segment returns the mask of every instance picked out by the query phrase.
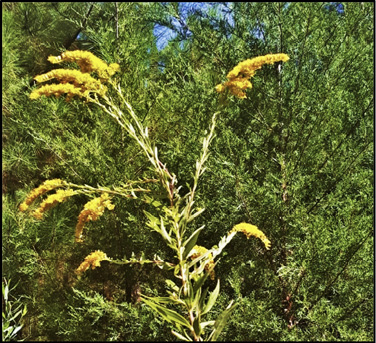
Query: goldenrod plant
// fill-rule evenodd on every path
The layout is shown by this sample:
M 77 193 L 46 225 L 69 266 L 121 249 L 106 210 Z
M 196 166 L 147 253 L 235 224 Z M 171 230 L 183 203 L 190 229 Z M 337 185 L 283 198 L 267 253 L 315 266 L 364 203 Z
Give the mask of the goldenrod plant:
M 86 222 L 96 220 L 104 213 L 105 209 L 114 210 L 114 205 L 110 200 L 115 196 L 129 197 L 153 203 L 153 199 L 146 194 L 151 190 L 140 185 L 158 182 L 164 190 L 167 200 L 166 204 L 157 203 L 158 217 L 144 210 L 148 227 L 160 234 L 168 247 L 174 251 L 175 261 L 165 261 L 156 255 L 151 259 L 144 258 L 114 259 L 101 250 L 97 250 L 88 255 L 76 270 L 78 277 L 87 270 L 99 267 L 102 260 L 117 264 L 140 264 L 149 263 L 171 271 L 176 280 L 167 280 L 172 289 L 167 296 L 151 297 L 141 293 L 141 300 L 175 328 L 172 332 L 178 339 L 190 341 L 217 340 L 236 305 L 232 300 L 216 320 L 206 320 L 205 316 L 213 308 L 220 292 L 220 279 L 216 283 L 216 287 L 210 293 L 204 282 L 209 278 L 215 280 L 215 267 L 218 262 L 218 257 L 238 232 L 244 233 L 247 238 L 254 237 L 259 238 L 267 250 L 272 246 L 265 233 L 252 224 L 243 222 L 236 225 L 219 241 L 218 245 L 208 248 L 197 244 L 200 232 L 206 227 L 203 225 L 191 233 L 189 229 L 190 223 L 197 219 L 205 208 L 195 208 L 195 194 L 209 154 L 209 146 L 215 136 L 216 117 L 221 114 L 220 110 L 213 114 L 208 134 L 204 137 L 201 155 L 196 162 L 192 186 L 186 194 L 182 194 L 177 178 L 159 158 L 158 149 L 149 137 L 148 130 L 134 111 L 122 89 L 113 76 L 119 69 L 119 65 L 115 63 L 109 65 L 88 51 L 65 51 L 59 57 L 51 56 L 47 59 L 52 63 L 75 62 L 81 70 L 57 69 L 33 78 L 39 83 L 55 79 L 59 83 L 46 85 L 32 91 L 29 98 L 33 100 L 43 96 L 66 96 L 67 102 L 76 96 L 96 105 L 115 120 L 138 144 L 146 157 L 157 179 L 129 181 L 126 187 L 93 187 L 86 185 L 79 185 L 58 179 L 48 180 L 32 191 L 19 207 L 20 211 L 27 211 L 36 199 L 48 192 L 56 191 L 46 197 L 32 214 L 38 220 L 42 219 L 45 212 L 58 204 L 77 194 L 100 195 L 87 202 L 78 217 L 75 234 L 75 241 L 79 243 L 84 241 L 84 227 Z M 250 79 L 263 64 L 271 64 L 290 59 L 284 54 L 271 54 L 240 62 L 227 76 L 228 80 L 215 88 L 220 93 L 228 89 L 230 93 L 242 99 L 246 97 L 244 90 L 251 87 Z M 108 86 L 112 88 L 116 97 L 110 95 Z
M 140 145 L 110 116 L 83 94 L 105 103 L 101 94 L 107 96 L 137 128 L 111 81 L 119 86 L 158 152 L 158 158 L 177 180 L 174 187 L 182 197 L 192 189 L 196 162 L 201 156 L 203 137 L 208 136 L 212 114 L 218 112 L 209 156 L 195 191 L 192 213 L 205 207 L 205 211 L 187 224 L 186 238 L 204 224 L 188 262 L 209 251 L 203 271 L 209 273 L 202 289 L 212 293 L 220 278 L 220 291 L 214 306 L 200 319 L 214 322 L 233 299 L 236 305 L 218 339 L 225 341 L 374 341 L 374 233 L 372 224 L 374 216 L 374 53 L 374 4 L 370 2 L 307 3 L 301 2 L 232 2 L 220 3 L 148 2 L 3 2 L 3 102 L 2 106 L 3 180 L 2 252 L 4 277 L 11 280 L 11 300 L 20 299 L 28 309 L 16 338 L 34 341 L 179 341 L 170 330 L 183 334 L 142 301 L 142 297 L 169 297 L 169 292 L 178 294 L 182 282 L 172 274 L 179 260 L 160 234 L 148 227 L 144 210 L 165 223 L 164 208 L 172 206 L 166 189 Z M 54 65 L 47 58 L 78 50 L 92 52 L 109 66 L 115 61 L 121 68 L 108 77 L 80 67 L 71 56 Z M 239 232 L 216 258 L 210 250 L 238 224 L 255 225 L 272 242 L 268 251 L 261 239 Z M 250 59 L 285 52 L 291 60 L 263 64 L 250 78 L 247 71 L 236 74 Z M 46 181 L 57 180 L 66 183 L 29 199 L 23 212 L 18 209 L 31 192 Z M 56 89 L 57 98 L 49 92 L 30 102 L 30 93 L 45 86 Z M 163 304 L 189 320 L 184 305 Z M 208 325 L 201 337 L 207 340 L 213 327 Z M 33 77 L 48 74 L 38 82 Z M 63 84 L 72 94 L 62 92 Z

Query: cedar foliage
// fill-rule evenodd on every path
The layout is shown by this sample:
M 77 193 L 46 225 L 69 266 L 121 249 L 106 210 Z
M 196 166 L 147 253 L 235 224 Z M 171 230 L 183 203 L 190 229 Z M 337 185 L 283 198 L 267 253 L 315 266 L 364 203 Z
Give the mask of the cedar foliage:
M 197 202 L 206 209 L 199 220 L 207 224 L 200 237 L 210 247 L 236 223 L 247 220 L 260 227 L 272 242 L 271 252 L 264 252 L 257 242 L 235 239 L 215 269 L 223 287 L 217 314 L 234 296 L 240 304 L 222 334 L 221 340 L 374 340 L 373 249 L 373 103 L 373 40 L 374 4 L 370 3 L 231 3 L 199 5 L 167 3 L 3 3 L 3 276 L 19 284 L 13 296 L 27 303 L 28 309 L 19 338 L 32 340 L 171 340 L 169 324 L 155 317 L 151 311 L 137 302 L 136 290 L 155 295 L 165 290 L 165 272 L 147 266 L 139 267 L 104 265 L 78 281 L 73 272 L 86 255 L 99 247 L 117 257 L 144 252 L 146 256 L 168 254 L 160 238 L 146 228 L 143 212 L 147 204 L 115 199 L 116 210 L 105 214 L 102 219 L 90 224 L 90 233 L 83 247 L 77 247 L 73 239 L 77 215 L 87 199 L 78 197 L 51 210 L 43 221 L 37 222 L 16 209 L 27 193 L 47 179 L 58 178 L 90 185 L 112 185 L 150 175 L 145 161 L 132 140 L 123 134 L 117 125 L 97 109 L 77 101 L 67 103 L 62 99 L 43 99 L 32 103 L 28 98 L 34 76 L 54 67 L 45 62 L 48 54 L 58 54 L 65 49 L 87 49 L 108 62 L 119 62 L 121 84 L 138 113 L 142 114 L 163 160 L 183 184 L 190 184 L 203 136 L 219 101 L 225 101 L 226 111 L 218 121 L 207 169 L 199 186 Z M 281 52 L 291 57 L 279 73 L 278 66 L 269 66 L 258 71 L 244 101 L 231 97 L 221 100 L 213 89 L 238 62 L 255 56 Z M 171 29 L 175 34 L 163 50 L 158 50 L 155 27 Z

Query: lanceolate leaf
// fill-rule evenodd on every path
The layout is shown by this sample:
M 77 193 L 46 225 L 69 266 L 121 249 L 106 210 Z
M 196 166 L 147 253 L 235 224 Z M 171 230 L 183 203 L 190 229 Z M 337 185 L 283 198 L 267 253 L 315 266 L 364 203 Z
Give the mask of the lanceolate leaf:
M 165 320 L 171 323 L 172 323 L 184 326 L 188 328 L 191 328 L 190 324 L 186 318 L 174 311 L 166 308 L 157 304 L 152 301 L 148 300 L 143 296 L 141 297 L 142 301 L 144 302 L 154 310 Z
M 202 312 L 202 310 L 203 310 L 206 297 L 206 296 L 208 292 L 209 287 L 206 287 L 204 291 L 202 293 L 200 299 L 199 306 Z
M 222 251 L 226 246 L 233 238 L 236 234 L 236 232 L 233 232 L 223 237 L 221 240 L 218 245 L 218 248 L 212 249 L 211 250 L 213 253 L 213 258 L 214 258 L 222 252 Z
M 161 222 L 161 227 L 160 225 L 161 230 L 160 232 L 164 239 L 167 240 L 168 243 L 171 243 L 171 238 L 167 232 L 164 225 L 162 217 L 160 218 Z
M 159 228 L 160 221 L 159 220 L 159 219 L 154 216 L 150 213 L 146 211 L 144 211 L 144 213 L 148 218 L 150 223 L 146 224 L 155 230 L 159 232 L 159 230 L 155 228 Z
M 199 336 L 201 335 L 201 330 L 202 330 L 200 325 L 199 318 L 195 318 L 194 322 L 193 323 L 193 327 L 196 335 Z
M 208 301 L 206 305 L 203 309 L 202 315 L 210 311 L 213 306 L 214 305 L 217 298 L 219 294 L 220 286 L 220 280 L 218 279 L 216 288 L 213 291 L 210 295 Z
M 203 329 L 207 326 L 209 326 L 207 325 L 213 326 L 215 323 L 214 319 L 213 321 L 208 321 L 200 323 L 202 329 Z
M 190 268 L 196 264 L 198 262 L 209 256 L 209 255 L 211 252 L 211 250 L 208 250 L 208 251 L 201 255 L 196 258 L 190 262 L 189 267 Z
M 202 286 L 208 277 L 209 275 L 209 273 L 204 273 L 204 275 L 202 276 L 194 283 L 193 288 L 194 292 L 196 292 L 196 290 Z
M 186 333 L 186 336 L 184 336 L 179 333 L 172 330 L 171 332 L 177 337 L 182 340 L 185 341 L 192 341 L 192 340 Z
M 193 289 L 192 290 L 195 295 L 194 298 L 192 305 L 193 310 L 194 309 L 198 307 L 200 302 L 201 296 L 201 288 L 199 288 L 196 293 L 195 293 Z
M 196 244 L 200 231 L 204 228 L 204 225 L 203 225 L 192 234 L 183 244 L 184 247 L 185 245 L 185 249 L 183 255 L 183 259 L 186 259 L 188 255 L 193 248 Z
M 215 322 L 214 324 L 214 328 L 209 338 L 209 340 L 216 341 L 225 326 L 230 315 L 237 305 L 237 304 L 232 305 L 234 301 L 231 301 L 231 302 L 227 308 L 223 311 Z
M 187 219 L 187 223 L 191 222 L 193 220 L 198 216 L 204 211 L 205 211 L 205 208 L 201 208 L 203 209 L 198 210 Z
M 155 297 L 151 298 L 153 302 L 155 302 L 159 304 L 183 304 L 183 305 L 185 304 L 183 300 L 177 299 L 173 299 L 170 297 Z

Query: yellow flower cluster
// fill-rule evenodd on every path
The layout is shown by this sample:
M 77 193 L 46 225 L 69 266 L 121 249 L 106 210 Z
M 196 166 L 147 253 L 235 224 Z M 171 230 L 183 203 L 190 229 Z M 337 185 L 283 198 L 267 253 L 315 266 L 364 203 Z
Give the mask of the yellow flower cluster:
M 76 274 L 80 274 L 86 271 L 90 267 L 93 269 L 97 268 L 95 267 L 100 267 L 100 262 L 104 260 L 109 260 L 109 259 L 105 253 L 99 250 L 96 250 L 87 256 L 85 259 L 76 270 Z
M 272 64 L 281 61 L 285 62 L 289 60 L 288 55 L 281 53 L 279 54 L 270 54 L 263 56 L 259 56 L 252 59 L 248 59 L 241 62 L 227 74 L 228 81 L 218 85 L 215 88 L 217 92 L 221 93 L 228 89 L 230 93 L 240 98 L 246 98 L 246 93 L 245 95 L 244 90 L 248 88 L 252 88 L 252 83 L 248 80 L 255 75 L 256 70 L 260 69 L 265 64 Z
M 67 198 L 76 194 L 75 191 L 71 190 L 72 189 L 63 190 L 59 189 L 56 193 L 48 196 L 41 204 L 39 208 L 32 213 L 33 216 L 37 219 L 41 220 L 43 217 L 43 213 L 47 211 L 49 209 L 55 206 L 60 202 L 62 202 L 67 199 Z
M 76 62 L 79 66 L 81 70 L 60 69 L 54 70 L 42 75 L 37 75 L 34 79 L 38 82 L 45 82 L 54 79 L 58 80 L 60 84 L 54 84 L 46 85 L 34 90 L 30 95 L 30 99 L 35 100 L 43 95 L 48 96 L 53 95 L 57 97 L 63 94 L 67 94 L 66 100 L 70 101 L 72 97 L 76 96 L 88 98 L 89 93 L 97 93 L 103 97 L 108 89 L 100 82 L 105 82 L 120 69 L 119 65 L 115 63 L 108 65 L 103 61 L 88 51 L 78 51 L 66 51 L 60 56 L 49 56 L 48 60 L 52 63 L 59 63 L 64 61 L 69 62 Z M 89 73 L 95 72 L 101 80 L 94 79 Z
M 96 221 L 104 212 L 105 208 L 110 209 L 108 210 L 113 210 L 115 206 L 111 202 L 108 193 L 104 193 L 99 197 L 95 198 L 84 205 L 84 209 L 80 213 L 78 218 L 78 222 L 76 226 L 75 237 L 76 242 L 82 242 L 82 234 L 85 223 L 89 221 Z
M 75 51 L 68 51 L 64 52 L 59 56 L 49 56 L 47 60 L 54 64 L 64 62 L 75 62 L 80 68 L 82 73 L 87 73 L 96 72 L 99 78 L 104 81 L 108 80 L 112 76 L 121 68 L 117 63 L 113 63 L 108 65 L 103 61 L 90 52 L 86 51 L 77 50 Z
M 211 253 L 207 256 L 210 260 L 210 261 L 206 263 L 205 268 L 206 271 L 210 272 L 210 276 L 211 280 L 214 280 L 215 276 L 215 272 L 213 268 L 214 262 L 212 254 Z M 192 250 L 193 254 L 190 256 L 192 260 L 193 260 L 198 257 L 203 255 L 204 254 L 208 251 L 205 247 L 196 245 Z
M 53 179 L 51 180 L 47 180 L 38 187 L 32 190 L 29 194 L 24 202 L 19 206 L 19 210 L 23 212 L 26 211 L 36 198 L 45 193 L 58 187 L 64 186 L 65 182 L 60 179 Z
M 266 249 L 269 250 L 270 248 L 271 243 L 270 241 L 262 231 L 257 228 L 257 226 L 246 223 L 243 222 L 234 226 L 232 230 L 228 233 L 235 232 L 242 232 L 246 235 L 248 240 L 251 236 L 261 239 L 264 244 Z
M 87 95 L 87 92 L 85 95 L 82 93 L 80 88 L 78 88 L 71 84 L 49 84 L 51 85 L 46 85 L 41 87 L 41 88 L 33 90 L 31 94 L 30 95 L 30 99 L 33 100 L 37 99 L 43 95 L 47 96 L 53 95 L 57 97 L 58 97 L 63 94 L 67 94 L 67 96 L 66 101 L 70 101 L 74 96 L 77 96 L 82 97 Z
M 49 72 L 45 74 L 36 76 L 34 79 L 38 82 L 43 82 L 48 81 L 52 79 L 56 79 L 64 85 L 68 82 L 72 83 L 75 88 L 80 88 L 80 93 L 83 93 L 83 96 L 87 96 L 89 92 L 96 92 L 103 96 L 106 93 L 107 89 L 101 82 L 92 77 L 91 77 L 89 73 L 83 73 L 77 70 L 63 69 L 57 69 Z

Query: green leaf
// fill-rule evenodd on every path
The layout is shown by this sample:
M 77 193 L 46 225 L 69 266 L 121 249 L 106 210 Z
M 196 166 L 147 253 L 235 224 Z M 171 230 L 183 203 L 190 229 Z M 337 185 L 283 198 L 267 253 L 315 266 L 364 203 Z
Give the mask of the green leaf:
M 155 207 L 161 207 L 162 205 L 163 204 L 153 198 L 146 195 L 144 195 L 145 203 L 152 205 Z
M 188 290 L 187 297 L 187 302 L 190 306 L 193 303 L 194 299 L 194 292 L 192 284 L 193 283 L 189 280 L 188 279 L 186 283 L 187 287 L 187 292 Z
M 199 318 L 195 318 L 193 323 L 193 327 L 196 335 L 199 336 L 201 335 L 201 327 Z
M 199 305 L 199 304 L 201 297 L 201 288 L 199 288 L 195 294 L 194 300 L 192 304 L 192 308 L 194 309 L 198 307 Z M 192 287 L 192 291 L 194 294 L 194 291 Z M 198 311 L 201 312 L 201 311 L 202 310 Z
M 208 250 L 208 251 L 194 259 L 189 263 L 188 268 L 189 268 L 193 267 L 196 263 L 206 258 L 211 254 L 212 250 Z
M 220 315 L 217 319 L 214 324 L 214 328 L 208 340 L 217 341 L 218 337 L 224 328 L 230 315 L 237 305 L 237 304 L 231 305 L 233 304 L 233 300 L 232 300 L 227 308 Z
M 203 209 L 198 210 L 187 219 L 187 223 L 191 222 L 193 220 L 203 212 L 205 211 L 205 208 L 201 208 Z
M 18 331 L 22 329 L 23 325 L 19 326 L 17 326 L 12 333 L 13 338 L 14 337 Z
M 168 304 L 166 303 L 175 304 L 180 304 L 185 305 L 184 301 L 180 299 L 174 299 L 170 297 L 153 297 L 152 300 L 153 301 L 160 304 Z
M 180 270 L 180 266 L 181 265 L 177 264 L 174 269 L 174 275 L 177 276 L 179 274 Z
M 146 299 L 145 296 L 141 296 L 142 301 L 144 302 L 154 310 L 165 320 L 171 323 L 182 325 L 190 329 L 191 329 L 191 326 L 187 319 L 183 317 L 183 316 L 172 310 L 164 307 L 157 304 L 152 301 Z
M 196 244 L 200 231 L 206 226 L 204 225 L 202 226 L 193 232 L 193 233 L 183 244 L 183 245 L 185 248 L 183 255 L 183 259 L 186 259 L 188 255 Z
M 207 326 L 213 326 L 215 323 L 214 319 L 213 321 L 208 321 L 200 323 L 201 328 L 202 330 Z
M 22 317 L 26 315 L 27 311 L 27 305 L 25 305 L 22 313 Z
M 193 287 L 194 292 L 196 292 L 198 288 L 200 288 L 204 283 L 208 277 L 209 275 L 209 273 L 204 273 L 204 275 L 200 277 L 199 278 L 194 284 Z
M 148 212 L 144 210 L 145 215 L 148 217 L 149 221 L 147 225 L 155 231 L 157 232 L 167 241 L 168 245 L 174 249 L 176 249 L 176 248 L 173 244 L 172 238 L 171 237 L 167 232 L 164 225 L 162 216 L 161 218 L 160 216 L 160 220 Z
M 158 232 L 160 232 L 159 226 L 160 224 L 159 219 L 154 216 L 148 212 L 144 210 L 144 213 L 147 217 L 149 219 L 149 223 L 147 223 L 147 225 Z
M 218 248 L 213 248 L 209 251 L 212 251 L 213 255 L 213 259 L 222 252 L 222 251 L 226 246 L 233 238 L 236 234 L 236 232 L 233 232 L 223 237 L 221 240 L 218 245 Z
M 186 337 L 177 332 L 176 332 L 172 330 L 171 329 L 172 334 L 173 334 L 178 338 L 184 341 L 192 341 L 192 339 L 184 332 L 186 336 Z
M 2 284 L 2 291 L 4 298 L 5 302 L 9 301 L 8 300 L 8 296 L 9 290 L 8 284 L 4 286 L 4 284 Z M 9 281 L 8 282 L 9 284 Z
M 12 318 L 8 320 L 10 321 L 14 321 L 18 316 L 22 314 L 22 310 L 19 311 L 15 313 L 17 314 L 14 314 Z
M 10 326 L 5 329 L 3 329 L 3 332 L 8 332 L 9 330 L 11 334 L 13 330 L 13 326 Z
M 209 287 L 206 287 L 204 291 L 202 293 L 200 299 L 199 306 L 201 313 L 204 307 L 204 301 L 206 298 L 207 292 L 208 294 Z
M 169 234 L 168 234 L 166 230 L 163 222 L 163 218 L 161 216 L 160 218 L 160 230 L 161 228 L 160 232 L 162 236 L 167 242 L 171 244 L 171 238 Z
M 202 314 L 205 314 L 209 312 L 215 303 L 216 300 L 219 294 L 220 286 L 220 280 L 218 279 L 216 288 L 211 293 L 209 297 L 208 301 L 206 305 L 203 309 L 203 310 Z

